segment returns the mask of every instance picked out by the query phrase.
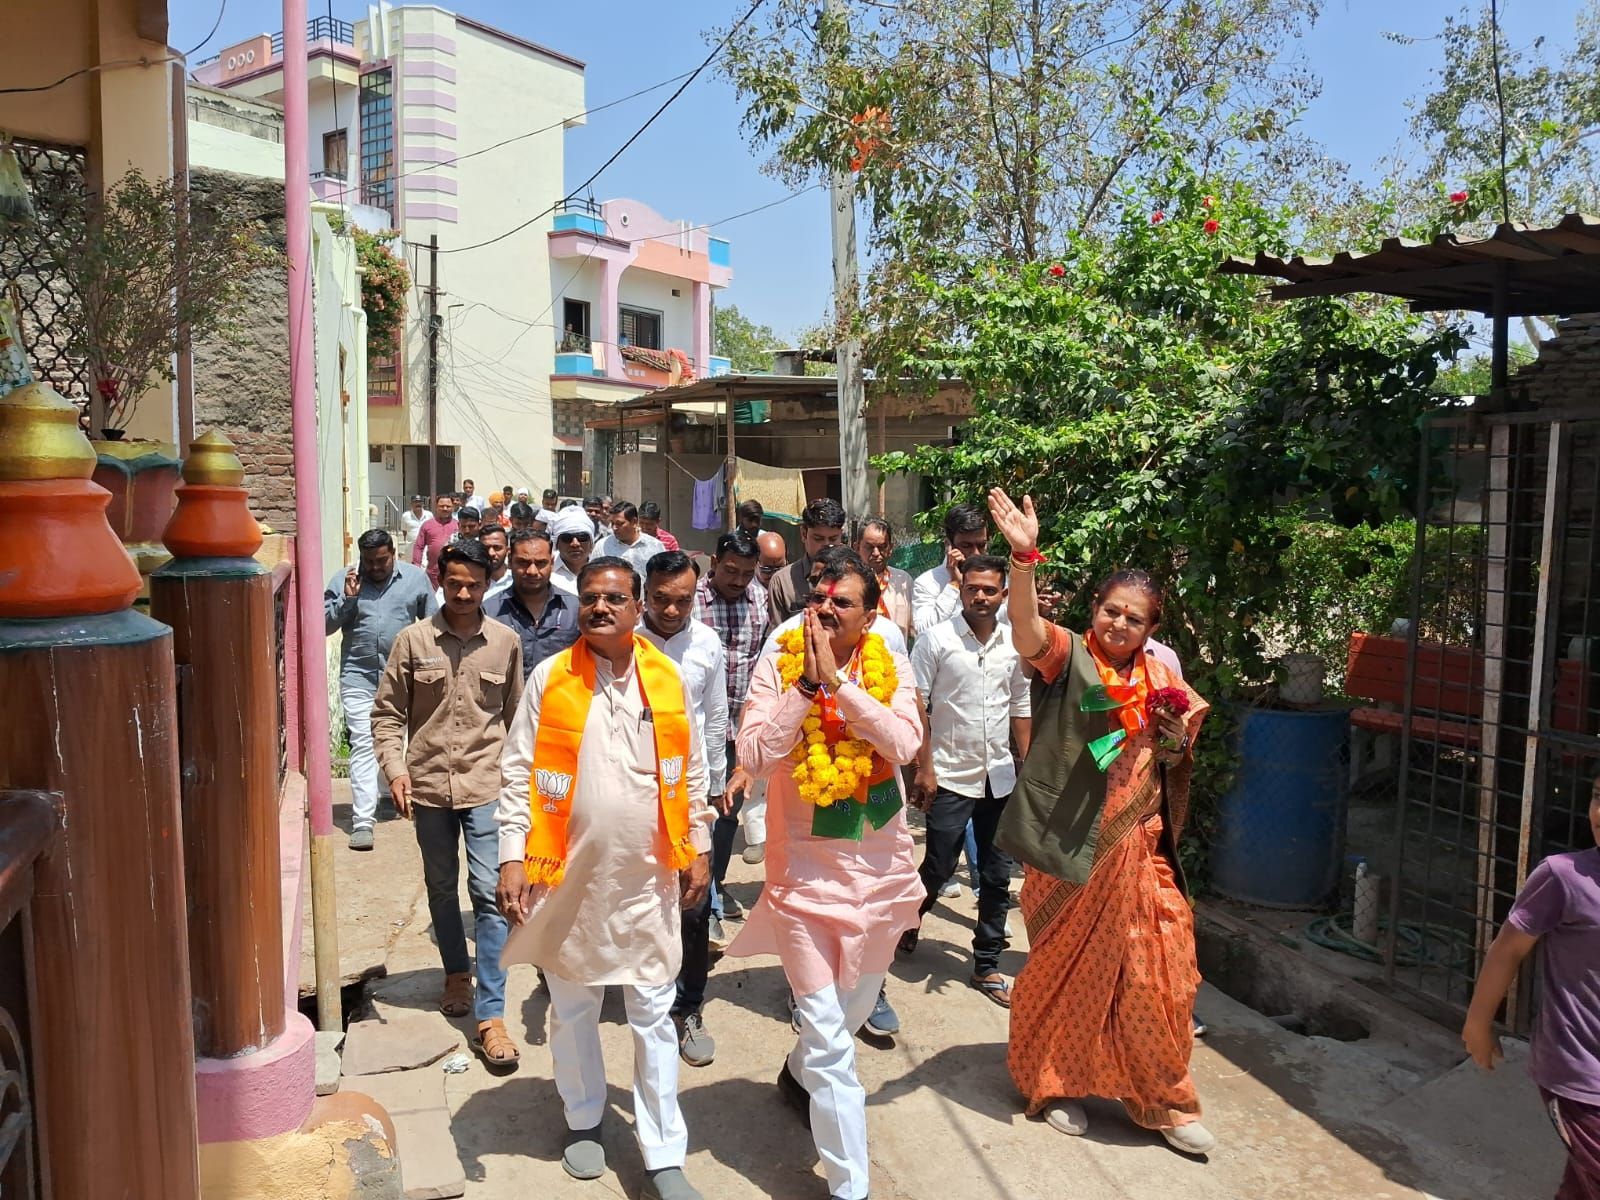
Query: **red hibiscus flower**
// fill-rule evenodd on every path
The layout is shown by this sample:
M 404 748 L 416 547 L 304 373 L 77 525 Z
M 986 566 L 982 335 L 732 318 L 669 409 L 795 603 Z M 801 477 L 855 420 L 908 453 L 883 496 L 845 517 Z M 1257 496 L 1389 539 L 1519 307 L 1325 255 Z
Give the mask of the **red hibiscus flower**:
M 1215 235 L 1221 227 L 1218 219 L 1212 218 L 1205 221 L 1203 227 L 1204 232 L 1209 235 Z
M 1165 215 L 1163 211 L 1158 209 L 1153 212 L 1150 219 L 1152 224 L 1158 224 L 1165 220 Z
M 1464 189 L 1459 191 L 1451 192 L 1448 197 L 1450 202 L 1454 205 L 1460 205 L 1467 201 L 1469 193 Z
M 1065 275 L 1065 267 L 1058 263 L 1050 266 L 1048 272 L 1052 277 L 1059 278 Z

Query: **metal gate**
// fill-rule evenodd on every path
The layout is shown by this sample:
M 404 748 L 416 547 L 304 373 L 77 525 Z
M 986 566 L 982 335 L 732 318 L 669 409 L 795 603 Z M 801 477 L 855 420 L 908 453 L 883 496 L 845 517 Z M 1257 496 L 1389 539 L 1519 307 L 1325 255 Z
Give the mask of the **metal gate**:
M 1600 699 L 1595 670 L 1600 663 L 1600 415 L 1585 413 L 1444 414 L 1431 419 L 1425 429 L 1409 640 L 1398 796 L 1399 852 L 1385 955 L 1387 980 L 1436 1015 L 1455 1021 L 1463 1014 L 1482 959 L 1529 871 L 1546 855 L 1593 845 L 1586 810 L 1600 766 Z M 1526 971 L 1505 1012 L 1507 1026 L 1519 1034 L 1532 1027 L 1532 973 Z

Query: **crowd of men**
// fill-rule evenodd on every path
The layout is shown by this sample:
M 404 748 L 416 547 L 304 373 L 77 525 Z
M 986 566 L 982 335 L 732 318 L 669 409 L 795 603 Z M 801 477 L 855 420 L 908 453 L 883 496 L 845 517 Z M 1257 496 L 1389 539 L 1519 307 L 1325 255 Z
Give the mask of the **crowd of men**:
M 701 1014 L 714 952 L 779 955 L 790 984 L 795 1048 L 777 1070 L 778 1088 L 809 1126 L 835 1200 L 867 1196 L 865 1094 L 854 1074 L 853 1036 L 900 1030 L 882 981 L 894 954 L 915 954 L 919 921 L 950 890 L 963 847 L 978 904 L 970 985 L 1005 1008 L 1011 992 L 998 960 L 1007 943 L 1011 866 L 993 836 L 1030 738 L 1029 686 L 1004 626 L 1009 559 L 986 554 L 993 533 L 984 510 L 958 505 L 946 518 L 942 562 L 915 578 L 889 564 L 895 531 L 880 517 L 861 521 L 847 546 L 847 514 L 834 499 L 813 500 L 801 514 L 796 558 L 755 501 L 743 504 L 710 553 L 688 554 L 662 526 L 655 503 L 570 501 L 507 486 L 482 499 L 468 480 L 460 493 L 414 498 L 403 527 L 410 563 L 381 528 L 361 535 L 359 561 L 332 579 L 325 594 L 327 634 L 342 633 L 340 682 L 350 746 L 351 850 L 369 850 L 384 786 L 398 815 L 414 823 L 445 980 L 438 1005 L 450 1017 L 474 1016 L 473 1048 L 492 1071 L 515 1070 L 520 1051 L 503 1018 L 507 966 L 532 962 L 550 995 L 552 1067 L 570 1131 L 562 1165 L 575 1178 L 597 1178 L 607 1169 L 599 1128 L 607 1094 L 597 1026 L 603 988 L 621 986 L 635 1047 L 633 1104 L 650 1197 L 687 1200 L 700 1196 L 682 1175 L 688 1136 L 677 1100 L 678 1064 L 709 1065 L 717 1050 Z M 817 837 L 786 766 L 821 696 L 886 765 L 854 830 Z M 723 886 L 742 822 L 745 863 L 766 865 L 763 898 L 747 912 Z M 895 694 L 876 699 L 860 666 L 868 633 L 877 634 L 899 668 Z M 476 931 L 474 969 L 456 897 L 463 846 Z M 928 839 L 918 868 L 900 804 L 925 812 Z M 798 629 L 805 667 L 789 685 L 777 663 Z M 783 829 L 767 847 L 767 791 Z

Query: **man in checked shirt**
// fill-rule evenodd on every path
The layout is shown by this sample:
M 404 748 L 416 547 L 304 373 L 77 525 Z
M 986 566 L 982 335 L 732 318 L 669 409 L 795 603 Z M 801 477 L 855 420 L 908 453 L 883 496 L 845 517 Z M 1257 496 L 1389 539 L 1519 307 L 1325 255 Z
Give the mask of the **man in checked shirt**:
M 758 549 L 755 541 L 737 532 L 723 535 L 717 543 L 711 569 L 698 585 L 693 618 L 710 626 L 722 641 L 726 653 L 728 724 L 727 763 L 730 783 L 718 806 L 720 812 L 713 828 L 713 889 L 711 933 L 712 944 L 723 943 L 722 918 L 742 916 L 742 907 L 721 889 L 731 855 L 746 788 L 736 786 L 734 742 L 753 671 L 769 631 L 768 591 L 756 579 Z M 760 856 L 751 857 L 765 842 L 764 802 L 758 811 L 755 796 L 746 815 L 746 860 L 760 862 Z

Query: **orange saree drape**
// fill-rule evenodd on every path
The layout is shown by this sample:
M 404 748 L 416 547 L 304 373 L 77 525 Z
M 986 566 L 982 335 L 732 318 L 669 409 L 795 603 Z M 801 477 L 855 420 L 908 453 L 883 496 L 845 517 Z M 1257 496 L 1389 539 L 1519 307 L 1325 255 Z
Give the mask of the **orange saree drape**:
M 1008 1066 L 1032 1116 L 1056 1099 L 1096 1096 L 1118 1099 L 1139 1125 L 1158 1130 L 1199 1118 L 1200 1105 L 1188 1067 L 1192 1044 L 1192 1007 L 1200 979 L 1196 963 L 1192 912 L 1163 849 L 1164 811 L 1181 824 L 1187 805 L 1188 763 L 1167 770 L 1165 806 L 1162 774 L 1154 760 L 1154 731 L 1146 729 L 1130 740 L 1105 774 L 1106 796 L 1091 870 L 1085 884 L 1069 883 L 1028 866 L 1020 899 L 1030 939 L 1030 955 L 1013 986 Z M 1148 663 L 1152 686 L 1184 686 L 1153 659 Z M 1197 732 L 1206 705 L 1191 691 L 1190 736 Z

